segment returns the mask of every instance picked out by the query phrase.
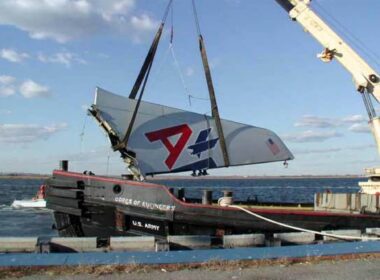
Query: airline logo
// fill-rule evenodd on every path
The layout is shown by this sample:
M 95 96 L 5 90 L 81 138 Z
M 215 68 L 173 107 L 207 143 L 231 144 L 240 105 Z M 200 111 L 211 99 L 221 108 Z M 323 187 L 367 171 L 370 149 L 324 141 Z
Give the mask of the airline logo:
M 165 162 L 170 171 L 171 170 L 183 150 L 189 139 L 192 133 L 191 128 L 186 124 L 176 126 L 155 131 L 151 132 L 145 134 L 150 142 L 161 141 L 169 152 L 169 154 Z M 180 135 L 175 145 L 173 145 L 168 138 L 176 135 Z
M 185 147 L 192 134 L 192 129 L 186 124 L 176 126 L 167 128 L 166 128 L 144 134 L 150 142 L 161 141 L 169 153 L 168 157 L 166 158 L 165 163 L 169 170 L 172 170 L 175 164 Z M 219 140 L 219 138 L 209 139 L 211 130 L 211 128 L 200 131 L 198 136 L 194 144 L 188 146 L 187 149 L 192 150 L 190 154 L 196 156 L 200 158 L 202 153 L 209 150 L 214 148 Z M 169 138 L 176 135 L 180 135 L 176 143 L 172 143 Z M 196 162 L 181 168 L 186 168 L 191 166 L 196 167 L 203 165 L 199 165 L 200 162 Z M 213 162 L 212 158 L 208 159 Z
M 191 153 L 191 155 L 196 155 L 199 159 L 202 153 L 209 150 L 214 148 L 218 142 L 219 138 L 212 139 L 208 140 L 211 130 L 211 128 L 209 128 L 205 130 L 202 130 L 199 134 L 195 143 L 195 144 L 188 146 L 188 149 L 194 150 Z

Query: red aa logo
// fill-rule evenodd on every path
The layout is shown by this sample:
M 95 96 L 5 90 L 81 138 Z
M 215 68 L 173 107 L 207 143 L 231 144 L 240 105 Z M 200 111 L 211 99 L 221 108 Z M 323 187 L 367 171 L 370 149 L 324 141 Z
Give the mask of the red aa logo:
M 169 153 L 169 154 L 165 162 L 170 171 L 172 169 L 181 153 L 186 145 L 192 133 L 191 128 L 186 124 L 177 126 L 163 129 L 151 132 L 145 134 L 150 142 L 154 142 L 160 140 L 165 146 Z M 168 138 L 177 134 L 181 134 L 175 145 L 172 144 Z

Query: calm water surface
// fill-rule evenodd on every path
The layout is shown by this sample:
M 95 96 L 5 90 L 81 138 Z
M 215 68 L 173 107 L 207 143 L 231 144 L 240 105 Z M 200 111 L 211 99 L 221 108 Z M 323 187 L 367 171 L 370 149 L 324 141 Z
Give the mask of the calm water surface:
M 364 180 L 357 178 L 316 178 L 310 179 L 306 178 L 288 179 L 283 178 L 279 179 L 204 179 L 182 180 L 157 180 L 154 182 L 172 187 L 182 187 L 186 188 L 186 195 L 192 197 L 201 198 L 201 191 L 205 189 L 213 190 L 213 198 L 215 199 L 221 196 L 222 190 L 233 190 L 234 196 L 237 200 L 245 200 L 256 197 L 259 201 L 278 202 L 286 202 L 309 203 L 313 202 L 314 193 L 323 192 L 330 190 L 336 193 L 348 193 L 359 192 L 358 182 Z
M 312 202 L 314 193 L 330 190 L 337 193 L 358 192 L 358 183 L 361 179 L 354 178 L 334 179 L 237 179 L 201 179 L 178 180 L 156 180 L 153 182 L 173 187 L 182 187 L 186 188 L 186 196 L 200 198 L 202 190 L 207 189 L 214 190 L 213 194 L 214 198 L 220 197 L 223 190 L 230 190 L 234 191 L 234 197 L 239 200 L 245 200 L 249 198 L 256 198 L 260 201 L 283 202 L 296 202 L 303 203 Z M 53 220 L 51 210 L 13 209 L 10 206 L 15 199 L 29 199 L 34 196 L 43 180 L 29 179 L 0 179 L 0 236 L 52 236 L 57 235 L 56 231 L 52 230 Z

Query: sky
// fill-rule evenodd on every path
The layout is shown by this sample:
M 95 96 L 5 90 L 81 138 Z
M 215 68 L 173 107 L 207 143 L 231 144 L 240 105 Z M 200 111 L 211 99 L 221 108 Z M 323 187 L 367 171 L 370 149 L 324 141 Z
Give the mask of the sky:
M 70 159 L 70 169 L 75 171 L 92 170 L 98 174 L 125 174 L 126 169 L 118 154 L 113 152 L 105 134 L 86 113 L 86 109 L 92 104 L 96 86 L 127 97 L 136 78 L 168 1 L 164 0 L 0 0 L 0 173 L 19 172 L 48 174 L 58 166 L 58 160 Z M 296 23 L 292 22 L 284 10 L 273 0 L 197 0 L 199 18 L 211 66 L 220 113 L 222 118 L 270 129 L 280 136 L 296 157 L 285 169 L 282 163 L 275 163 L 211 170 L 210 175 L 331 175 L 362 174 L 364 168 L 379 165 L 379 156 L 367 123 L 368 118 L 360 96 L 356 92 L 350 74 L 336 62 L 325 64 L 315 57 L 323 48 Z M 169 17 L 145 94 L 144 100 L 200 113 L 210 113 L 208 94 L 201 63 L 190 0 L 174 0 L 173 13 Z M 375 0 L 314 0 L 311 6 L 368 61 L 380 73 L 380 38 L 377 26 L 380 26 L 380 2 Z M 176 59 L 169 53 L 170 29 L 172 22 L 174 33 L 173 48 Z M 194 96 L 189 103 L 188 95 Z

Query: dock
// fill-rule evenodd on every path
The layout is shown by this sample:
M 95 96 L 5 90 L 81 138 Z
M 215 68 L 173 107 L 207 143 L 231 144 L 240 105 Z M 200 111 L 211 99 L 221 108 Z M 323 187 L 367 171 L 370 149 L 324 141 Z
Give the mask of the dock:
M 369 228 L 362 234 L 356 230 L 330 231 L 328 233 L 357 236 L 362 236 L 362 241 L 353 241 L 349 242 L 332 238 L 317 239 L 313 234 L 300 232 L 278 233 L 268 238 L 261 234 L 226 235 L 217 242 L 209 236 L 169 236 L 164 239 L 158 239 L 152 236 L 120 237 L 111 237 L 107 242 L 95 237 L 70 238 L 54 237 L 16 237 L 0 238 L 0 267 L 35 267 L 97 265 L 137 265 L 185 264 L 204 263 L 215 261 L 254 261 L 316 258 L 336 256 L 371 254 L 380 254 L 380 241 L 372 237 L 380 235 L 380 228 Z

